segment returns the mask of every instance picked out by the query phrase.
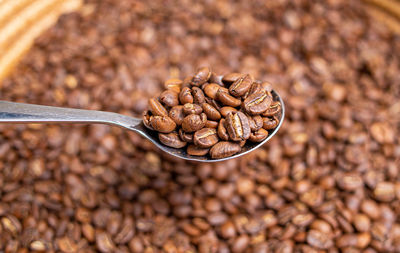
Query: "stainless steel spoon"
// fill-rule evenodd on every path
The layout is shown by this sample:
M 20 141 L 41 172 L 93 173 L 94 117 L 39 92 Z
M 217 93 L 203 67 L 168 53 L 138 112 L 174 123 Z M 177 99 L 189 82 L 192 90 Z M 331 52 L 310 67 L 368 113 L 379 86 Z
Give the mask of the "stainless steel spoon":
M 138 133 L 148 139 L 163 151 L 180 158 L 187 160 L 203 162 L 216 162 L 236 158 L 257 149 L 274 136 L 281 126 L 284 119 L 285 111 L 285 107 L 283 102 L 279 95 L 273 89 L 272 94 L 275 100 L 280 101 L 282 110 L 279 116 L 279 125 L 274 129 L 269 132 L 269 136 L 263 141 L 259 143 L 255 143 L 249 142 L 243 147 L 241 152 L 233 156 L 220 159 L 212 159 L 207 156 L 200 156 L 200 157 L 188 155 L 184 149 L 176 149 L 164 145 L 159 141 L 157 133 L 146 128 L 143 124 L 141 119 L 111 112 L 88 110 L 77 109 L 57 107 L 19 103 L 4 101 L 0 101 L 0 123 L 85 123 L 90 124 L 95 123 L 112 125 L 127 129 Z

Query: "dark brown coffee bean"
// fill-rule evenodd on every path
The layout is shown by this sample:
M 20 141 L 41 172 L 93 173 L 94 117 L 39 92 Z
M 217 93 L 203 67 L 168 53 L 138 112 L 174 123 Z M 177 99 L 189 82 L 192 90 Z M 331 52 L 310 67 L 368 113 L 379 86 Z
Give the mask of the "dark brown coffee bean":
M 206 128 L 212 128 L 216 129 L 218 126 L 219 122 L 217 121 L 207 120 L 207 121 L 205 125 Z
M 172 90 L 167 90 L 163 92 L 162 92 L 160 96 L 160 101 L 165 105 L 171 107 L 175 106 L 179 104 L 178 95 L 178 93 Z
M 278 114 L 281 110 L 281 105 L 279 101 L 273 101 L 269 107 L 262 115 L 262 116 L 266 117 L 270 117 Z
M 204 127 L 207 120 L 205 113 L 201 113 L 200 115 L 192 114 L 185 117 L 182 123 L 182 128 L 184 131 L 189 133 L 197 131 L 203 128 Z
M 248 114 L 249 123 L 251 131 L 256 131 L 262 128 L 263 126 L 263 118 L 259 115 L 253 116 L 253 117 L 249 115 Z
M 230 73 L 225 75 L 222 78 L 223 83 L 227 85 L 230 85 L 238 79 L 242 77 L 244 75 L 240 73 Z
M 251 133 L 249 139 L 249 140 L 253 142 L 261 142 L 267 138 L 268 136 L 268 131 L 262 128 L 256 131 Z
M 229 94 L 228 92 L 221 88 L 220 87 L 217 93 L 217 98 L 222 104 L 233 107 L 237 107 L 240 106 L 241 102 L 241 100 L 234 97 Z
M 164 82 L 164 88 L 168 90 L 172 90 L 178 93 L 180 92 L 182 84 L 183 83 L 182 80 L 174 78 L 172 79 L 168 79 L 168 80 Z
M 243 75 L 243 76 L 239 78 L 229 87 L 229 91 L 233 96 L 238 97 L 243 96 L 250 88 L 253 82 L 253 81 L 250 75 Z
M 153 98 L 149 99 L 149 106 L 150 110 L 154 116 L 168 116 L 168 112 L 162 104 L 157 100 Z
M 207 103 L 203 103 L 202 106 L 204 112 L 207 116 L 207 118 L 211 120 L 215 120 L 218 121 L 221 117 L 221 115 L 219 111 L 211 105 Z
M 143 123 L 148 129 L 153 130 L 154 130 L 150 123 L 150 120 L 152 115 L 150 111 L 148 110 L 146 111 L 144 111 L 142 119 L 143 119 Z
M 226 107 L 222 107 L 220 110 L 220 114 L 224 117 L 226 117 L 229 113 L 233 112 L 237 112 L 237 109 L 234 108 L 229 106 L 224 106 Z
M 209 79 L 209 83 L 214 83 L 219 85 L 222 86 L 224 85 L 222 81 L 222 76 L 220 75 L 218 75 L 215 73 L 213 71 Z
M 159 133 L 159 138 L 160 142 L 167 146 L 175 148 L 181 148 L 185 146 L 186 146 L 186 142 L 182 141 L 179 136 L 178 133 L 174 132 L 172 132 L 167 134 Z
M 194 86 L 199 86 L 206 82 L 207 82 L 210 77 L 212 73 L 210 69 L 211 68 L 205 67 L 202 68 L 201 67 L 193 77 L 191 83 Z
M 182 105 L 179 105 L 172 107 L 169 112 L 169 117 L 179 126 L 181 125 L 185 116 Z
M 219 102 L 213 99 L 211 99 L 207 97 L 206 98 L 206 103 L 212 106 L 218 110 L 218 112 L 221 108 L 221 106 Z
M 207 148 L 211 147 L 217 143 L 219 139 L 218 138 L 216 129 L 212 128 L 203 128 L 203 129 L 196 131 L 193 138 L 194 144 L 202 148 Z
M 266 91 L 254 93 L 248 96 L 243 102 L 244 108 L 246 112 L 252 115 L 255 115 L 260 114 L 266 111 L 269 107 L 272 101 L 272 96 L 268 93 Z
M 194 99 L 191 93 L 191 89 L 188 87 L 184 87 L 181 90 L 180 94 L 179 92 L 179 100 L 181 104 L 192 103 L 193 103 Z
M 225 119 L 221 119 L 218 126 L 217 131 L 217 133 L 220 139 L 225 140 L 223 141 L 227 141 L 229 140 L 229 136 L 227 130 L 225 126 Z
M 196 104 L 200 104 L 200 105 L 204 103 L 205 101 L 205 96 L 202 90 L 203 89 L 201 89 L 197 87 L 192 87 L 192 95 L 194 99 L 194 103 Z
M 333 242 L 330 235 L 328 234 L 323 233 L 317 230 L 310 230 L 307 235 L 307 242 L 312 246 L 317 248 L 318 249 L 323 249 L 321 250 L 327 249 L 333 246 Z
M 191 143 L 193 142 L 193 134 L 184 132 L 183 129 L 179 129 L 179 135 L 181 140 L 186 142 Z
M 202 107 L 200 105 L 196 104 L 186 103 L 183 107 L 183 111 L 185 115 L 196 114 L 201 114 L 203 111 Z
M 202 156 L 207 155 L 210 149 L 208 148 L 202 148 L 192 144 L 190 144 L 187 148 L 187 152 L 189 155 L 198 156 Z
M 278 121 L 277 117 L 273 116 L 274 117 L 267 117 L 263 118 L 263 128 L 267 130 L 269 130 L 273 129 L 277 127 L 279 123 L 279 119 Z
M 259 93 L 257 92 L 262 92 L 263 90 L 263 89 L 260 83 L 259 83 L 255 81 L 256 82 L 253 82 L 249 89 L 246 93 L 246 94 L 243 95 L 243 99 L 245 99 L 252 94 Z
M 175 122 L 169 117 L 157 116 L 154 116 L 150 117 L 150 123 L 153 129 L 156 131 L 163 133 L 169 133 L 175 130 L 176 126 Z
M 220 87 L 221 89 L 221 86 L 215 83 L 209 83 L 211 84 L 206 84 L 204 88 L 204 92 L 209 98 L 213 99 L 217 99 L 217 93 L 219 89 Z
M 235 112 L 227 114 L 225 126 L 228 132 L 230 139 L 234 141 L 240 141 L 248 139 L 250 136 L 250 127 L 249 122 L 247 116 L 243 113 L 239 111 L 240 112 Z
M 230 142 L 222 141 L 224 142 L 219 142 L 212 147 L 210 151 L 210 154 L 213 159 L 218 159 L 228 157 L 240 152 L 241 148 L 240 145 Z

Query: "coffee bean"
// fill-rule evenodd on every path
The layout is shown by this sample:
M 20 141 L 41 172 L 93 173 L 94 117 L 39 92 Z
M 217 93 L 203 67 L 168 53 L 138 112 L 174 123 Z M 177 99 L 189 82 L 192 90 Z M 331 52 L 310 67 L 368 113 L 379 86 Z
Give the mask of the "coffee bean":
M 243 76 L 241 73 L 231 73 L 224 75 L 222 78 L 223 83 L 227 84 L 225 85 L 229 85 L 231 84 Z
M 231 221 L 227 221 L 221 226 L 220 231 L 222 237 L 225 238 L 231 238 L 235 237 L 236 233 L 235 227 L 233 223 Z
M 219 88 L 219 89 L 217 92 L 217 98 L 222 104 L 233 107 L 237 107 L 240 106 L 241 102 L 241 100 L 234 97 L 229 94 L 228 91 L 224 90 L 223 88 Z
M 210 154 L 213 159 L 217 159 L 231 156 L 239 152 L 241 148 L 240 145 L 230 142 L 223 141 L 216 144 L 211 148 L 210 153 Z
M 206 155 L 209 151 L 211 149 L 207 148 L 202 148 L 192 144 L 187 147 L 187 152 L 189 155 L 198 156 L 202 156 Z
M 279 121 L 274 115 L 272 118 L 268 117 L 263 118 L 263 128 L 267 130 L 269 130 L 273 129 L 277 127 L 279 123 Z
M 171 133 L 163 134 L 164 133 L 159 133 L 159 138 L 160 142 L 167 146 L 175 148 L 181 148 L 185 146 L 186 146 L 186 142 L 181 140 L 177 132 L 172 132 Z
M 317 230 L 310 230 L 307 235 L 307 242 L 312 246 L 322 250 L 327 249 L 333 246 L 333 242 L 329 234 L 326 234 L 321 232 Z
M 251 133 L 249 139 L 249 140 L 253 142 L 261 142 L 267 138 L 269 133 L 268 132 L 268 131 L 262 128 L 256 131 Z
M 206 84 L 206 86 L 204 88 L 204 93 L 210 98 L 215 100 L 216 98 L 217 100 L 217 93 L 219 89 L 220 87 L 221 89 L 221 86 L 215 83 L 209 83 L 211 84 Z
M 233 107 L 228 106 L 224 106 L 226 107 L 222 107 L 220 110 L 220 115 L 221 113 L 222 117 L 227 117 L 228 114 L 232 112 L 237 112 L 238 110 Z
M 182 128 L 184 131 L 189 133 L 197 131 L 203 128 L 204 127 L 207 120 L 206 114 L 202 113 L 199 115 L 195 114 L 191 114 L 185 117 L 182 123 Z
M 151 99 L 149 99 L 149 107 L 152 114 L 152 115 L 159 116 L 168 116 L 168 112 L 161 103 L 157 100 L 153 98 Z
M 149 110 L 143 112 L 143 118 L 142 116 L 143 122 L 143 123 L 148 129 L 153 130 L 154 130 L 152 126 L 151 125 L 150 121 L 152 114 Z
M 278 114 L 281 110 L 281 105 L 279 101 L 273 101 L 269 107 L 265 112 L 263 112 L 262 116 L 266 117 L 270 117 Z
M 263 126 L 263 118 L 259 115 L 258 115 L 251 117 L 252 116 L 248 116 L 249 122 L 250 127 L 251 131 L 256 131 L 262 128 Z
M 194 101 L 194 99 L 191 93 L 191 89 L 188 87 L 184 87 L 181 90 L 180 94 L 179 92 L 179 100 L 181 104 L 185 104 L 188 103 L 192 104 Z
M 164 87 L 165 89 L 174 91 L 178 93 L 180 92 L 182 84 L 183 83 L 182 80 L 174 78 L 170 79 L 169 79 L 164 82 Z
M 246 115 L 241 112 L 232 112 L 234 113 L 229 113 L 226 118 L 226 121 L 225 126 L 228 132 L 230 139 L 234 141 L 239 141 L 248 139 L 250 136 L 250 128 L 248 119 Z
M 225 119 L 221 119 L 218 126 L 217 131 L 217 133 L 220 139 L 225 140 L 223 141 L 227 141 L 229 140 L 229 136 L 227 130 L 225 126 Z
M 156 131 L 163 133 L 169 133 L 175 130 L 176 126 L 175 122 L 169 117 L 165 116 L 151 116 L 150 119 L 150 124 L 152 128 Z
M 182 128 L 180 129 L 179 130 L 179 135 L 181 140 L 185 142 L 192 143 L 193 143 L 193 134 L 184 132 Z
M 195 75 L 194 75 L 192 80 L 191 83 L 194 86 L 199 86 L 206 82 L 207 82 L 210 77 L 212 72 L 211 72 L 210 68 L 206 67 L 202 67 L 204 68 L 200 68 Z
M 192 87 L 192 92 L 194 103 L 198 104 L 202 105 L 201 104 L 205 103 L 205 97 L 203 92 L 202 89 L 201 89 L 197 87 Z
M 236 97 L 239 97 L 245 94 L 250 88 L 253 82 L 253 81 L 250 75 L 247 74 L 247 75 L 242 76 L 235 81 L 233 83 L 229 88 L 229 93 Z
M 207 148 L 211 147 L 217 143 L 219 139 L 218 138 L 216 129 L 212 128 L 203 128 L 203 129 L 196 131 L 193 138 L 194 144 L 202 148 Z
M 271 94 L 264 91 L 254 93 L 248 96 L 243 102 L 244 108 L 246 112 L 252 115 L 255 115 L 260 114 L 266 111 L 270 106 L 272 102 L 272 98 Z
M 215 128 L 215 130 L 218 126 L 219 122 L 218 121 L 214 121 L 208 120 L 207 121 L 205 125 L 206 128 Z
M 169 116 L 176 124 L 176 125 L 180 126 L 182 123 L 185 116 L 184 109 L 182 105 L 178 105 L 173 107 L 172 107 L 169 112 Z
M 207 103 L 203 103 L 202 106 L 202 108 L 204 112 L 207 116 L 208 119 L 218 121 L 221 117 L 221 115 L 219 111 L 215 108 L 214 107 Z
M 171 90 L 167 90 L 162 93 L 161 92 L 160 99 L 161 103 L 162 103 L 167 106 L 171 107 L 176 106 L 179 104 L 178 95 L 179 94 L 175 91 Z
M 187 115 L 194 114 L 198 114 L 198 115 L 202 113 L 203 111 L 202 107 L 200 105 L 196 104 L 186 103 L 185 105 L 184 103 L 183 110 L 184 114 Z

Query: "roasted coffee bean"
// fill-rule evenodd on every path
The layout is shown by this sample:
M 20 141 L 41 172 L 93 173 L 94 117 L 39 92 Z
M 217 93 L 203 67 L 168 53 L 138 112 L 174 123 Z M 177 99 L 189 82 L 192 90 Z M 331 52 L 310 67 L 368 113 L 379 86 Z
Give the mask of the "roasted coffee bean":
M 223 83 L 227 85 L 230 85 L 243 76 L 243 74 L 239 73 L 231 73 L 224 75 L 222 78 Z
M 154 98 L 150 99 L 149 100 L 149 106 L 150 110 L 154 116 L 168 116 L 168 112 L 165 108 L 159 101 Z
M 183 89 L 185 87 L 191 88 L 191 82 L 193 78 L 193 76 L 188 76 L 184 78 L 182 84 L 181 89 Z
M 148 110 L 146 111 L 144 111 L 143 115 L 142 119 L 143 117 L 143 123 L 148 129 L 153 130 L 154 130 L 152 126 L 151 125 L 150 120 L 152 115 L 150 111 Z
M 184 131 L 189 133 L 197 131 L 203 128 L 204 127 L 207 120 L 206 114 L 202 113 L 200 115 L 194 114 L 189 115 L 185 117 L 182 123 L 182 128 Z
M 179 104 L 178 95 L 179 94 L 175 91 L 171 90 L 167 90 L 163 92 L 162 92 L 160 96 L 160 101 L 165 105 L 171 107 L 175 106 Z
M 205 101 L 205 96 L 202 90 L 203 89 L 201 89 L 197 87 L 192 87 L 192 94 L 194 101 L 195 104 L 200 104 L 200 105 L 204 103 Z
M 219 88 L 218 92 L 217 90 L 217 98 L 222 104 L 233 107 L 237 107 L 240 106 L 241 102 L 241 100 L 230 95 L 227 91 L 222 88 Z
M 193 134 L 184 132 L 182 128 L 180 129 L 179 130 L 179 135 L 181 140 L 186 142 L 191 143 L 193 142 Z
M 220 139 L 225 140 L 223 141 L 227 141 L 229 140 L 229 136 L 227 130 L 225 126 L 225 119 L 221 119 L 218 126 L 217 131 L 217 133 Z
M 211 68 L 205 67 L 201 68 L 200 68 L 195 75 L 194 75 L 192 80 L 191 83 L 194 86 L 199 86 L 206 82 L 207 82 L 210 77 L 212 73 L 210 69 Z
M 150 124 L 152 128 L 156 131 L 163 133 L 169 133 L 175 130 L 176 126 L 175 122 L 169 117 L 167 116 L 151 116 L 150 119 Z
M 204 88 L 204 93 L 210 98 L 215 100 L 216 98 L 217 100 L 217 93 L 219 89 L 220 87 L 221 89 L 221 86 L 215 83 L 209 83 L 211 84 L 206 84 Z
M 210 149 L 211 148 L 202 148 L 192 144 L 190 144 L 187 148 L 187 152 L 189 155 L 198 156 L 203 156 L 207 155 Z
M 244 147 L 247 141 L 248 140 L 242 140 L 238 142 L 237 142 L 241 148 Z
M 281 110 L 281 105 L 279 101 L 273 101 L 269 107 L 262 115 L 262 116 L 266 117 L 270 117 L 278 114 Z
M 259 83 L 255 81 L 256 82 L 253 82 L 249 89 L 246 93 L 246 94 L 243 95 L 243 99 L 246 99 L 249 95 L 261 92 L 263 91 L 263 89 L 260 83 Z
M 273 129 L 277 127 L 279 123 L 279 119 L 278 121 L 277 117 L 273 116 L 274 117 L 267 117 L 263 118 L 263 128 L 267 130 L 269 130 Z
M 248 114 L 249 123 L 251 131 L 256 131 L 263 127 L 263 118 L 259 115 L 253 116 L 253 117 L 249 115 Z
M 174 91 L 178 93 L 180 92 L 182 84 L 183 83 L 182 80 L 174 78 L 172 79 L 168 79 L 168 80 L 164 82 L 164 87 L 165 89 Z
M 216 129 L 212 128 L 204 128 L 195 132 L 193 138 L 194 144 L 202 148 L 207 148 L 211 147 L 217 143 L 219 139 L 218 138 Z
M 248 114 L 255 115 L 260 114 L 264 112 L 269 108 L 272 101 L 272 97 L 271 94 L 264 91 L 261 92 L 253 93 L 246 98 L 243 103 L 245 109 Z
M 228 157 L 240 152 L 241 148 L 239 144 L 236 144 L 231 142 L 223 141 L 224 142 L 219 142 L 213 146 L 210 150 L 210 154 L 213 159 L 218 159 Z
M 239 111 L 240 112 L 232 112 L 227 115 L 226 120 L 225 126 L 228 132 L 230 139 L 234 141 L 240 141 L 248 139 L 250 136 L 250 127 L 249 122 L 247 116 L 243 113 Z
M 250 134 L 249 140 L 253 142 L 261 142 L 267 138 L 268 136 L 268 131 L 262 128 L 259 128 L 261 129 L 255 131 Z
M 209 83 L 213 83 L 217 84 L 221 86 L 225 85 L 224 84 L 222 81 L 222 76 L 220 75 L 215 74 L 217 73 L 212 72 L 210 77 L 208 81 Z
M 200 105 L 196 104 L 186 103 L 183 107 L 183 111 L 185 115 L 196 114 L 201 114 L 203 111 L 202 107 Z
M 219 111 L 221 110 L 221 106 L 219 102 L 213 99 L 211 99 L 207 97 L 205 99 L 207 104 L 208 104 L 214 107 L 215 108 Z
M 207 116 L 207 118 L 211 120 L 215 120 L 218 121 L 221 117 L 221 115 L 219 111 L 211 105 L 207 103 L 203 103 L 202 106 L 202 108 L 204 112 Z
M 226 107 L 222 107 L 220 110 L 220 114 L 224 117 L 227 117 L 228 114 L 233 112 L 237 112 L 238 110 L 233 107 L 228 106 L 224 106 Z
M 247 75 L 242 76 L 235 81 L 234 82 L 229 88 L 229 93 L 236 97 L 239 97 L 245 94 L 250 88 L 253 82 L 253 81 L 250 75 L 247 74 Z
M 179 105 L 172 107 L 169 112 L 169 117 L 179 126 L 181 125 L 185 116 L 182 105 Z
M 193 103 L 194 99 L 191 93 L 191 89 L 188 87 L 184 87 L 181 90 L 180 94 L 179 92 L 179 100 L 181 104 L 192 103 Z
M 206 124 L 205 125 L 206 128 L 215 128 L 215 130 L 218 126 L 219 122 L 217 121 L 207 120 Z
M 271 92 L 272 90 L 272 84 L 268 82 L 262 82 L 261 85 L 260 85 L 263 90 L 267 92 Z
M 159 138 L 160 142 L 167 146 L 175 148 L 181 148 L 185 146 L 186 146 L 187 143 L 186 142 L 181 140 L 178 134 L 179 133 L 173 132 L 165 134 L 162 133 L 159 133 Z

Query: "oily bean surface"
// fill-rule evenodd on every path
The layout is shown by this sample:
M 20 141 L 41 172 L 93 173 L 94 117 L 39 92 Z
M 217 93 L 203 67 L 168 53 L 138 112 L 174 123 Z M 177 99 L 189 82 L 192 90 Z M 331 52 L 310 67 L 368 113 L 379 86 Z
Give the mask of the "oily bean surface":
M 249 121 L 246 115 L 240 111 L 238 112 L 229 113 L 226 118 L 225 122 L 225 126 L 228 132 L 230 139 L 234 141 L 239 141 L 248 139 L 250 136 L 250 128 Z
M 236 144 L 231 142 L 223 141 L 224 142 L 219 142 L 212 147 L 210 151 L 210 153 L 211 157 L 215 159 L 218 158 L 223 158 L 231 156 L 239 152 L 241 148 L 239 144 Z
M 159 138 L 160 142 L 167 146 L 175 148 L 184 148 L 182 147 L 186 146 L 187 142 L 181 140 L 178 134 L 179 133 L 173 132 L 165 134 L 163 133 L 159 133 Z
M 272 100 L 272 96 L 268 93 L 264 91 L 260 91 L 262 92 L 257 92 L 249 95 L 243 102 L 244 108 L 249 114 L 254 115 L 260 114 L 264 112 L 270 107 Z
M 217 130 L 213 128 L 204 128 L 200 130 L 199 130 L 194 133 L 193 140 L 194 144 L 202 148 L 207 148 L 211 147 L 216 144 L 219 140 L 217 134 Z

